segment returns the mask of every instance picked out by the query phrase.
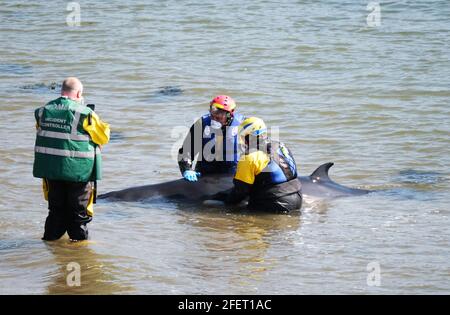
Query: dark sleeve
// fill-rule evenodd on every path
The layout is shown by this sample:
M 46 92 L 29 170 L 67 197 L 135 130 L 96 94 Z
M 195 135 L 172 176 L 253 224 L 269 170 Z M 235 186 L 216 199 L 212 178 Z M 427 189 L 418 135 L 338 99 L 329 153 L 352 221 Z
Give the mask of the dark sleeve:
M 36 123 L 36 127 L 39 127 L 40 125 L 40 123 L 39 114 L 38 114 L 40 110 L 40 108 L 39 108 L 35 110 L 34 115 Z
M 180 170 L 182 174 L 187 170 L 193 170 L 193 162 L 196 156 L 200 151 L 198 147 L 202 145 L 194 142 L 196 138 L 201 140 L 201 137 L 195 137 L 198 130 L 200 123 L 200 131 L 201 129 L 201 119 L 194 123 L 191 127 L 189 131 L 184 140 L 183 144 L 181 148 L 179 148 L 178 155 L 178 163 Z
M 236 179 L 232 181 L 234 182 L 234 186 L 231 191 L 226 197 L 227 198 L 223 201 L 227 204 L 236 204 L 240 202 L 249 196 L 251 185 Z

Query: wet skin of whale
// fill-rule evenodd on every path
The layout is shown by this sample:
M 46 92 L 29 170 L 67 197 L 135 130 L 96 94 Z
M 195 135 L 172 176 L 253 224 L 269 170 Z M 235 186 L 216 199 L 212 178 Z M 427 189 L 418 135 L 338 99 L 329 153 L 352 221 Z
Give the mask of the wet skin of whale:
M 212 175 L 203 176 L 196 182 L 189 182 L 183 179 L 180 179 L 157 184 L 134 187 L 122 190 L 109 192 L 98 197 L 100 199 L 105 199 L 117 201 L 145 201 L 153 198 L 184 199 L 191 201 L 202 201 L 210 199 L 213 194 L 232 188 L 233 184 L 232 179 L 232 175 L 228 174 Z M 302 185 L 302 192 L 303 196 L 311 200 L 329 199 L 348 196 L 355 196 L 367 194 L 369 190 L 358 189 L 346 187 L 335 182 L 329 178 L 328 171 L 334 163 L 327 163 L 320 166 L 309 176 L 299 176 L 298 178 Z

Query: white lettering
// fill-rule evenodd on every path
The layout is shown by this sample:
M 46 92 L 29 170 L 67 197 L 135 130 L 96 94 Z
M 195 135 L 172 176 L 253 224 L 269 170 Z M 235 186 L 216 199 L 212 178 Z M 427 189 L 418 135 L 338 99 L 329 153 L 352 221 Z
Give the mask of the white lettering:
M 60 123 L 63 123 L 63 125 L 66 121 L 66 119 L 58 118 L 54 118 L 49 117 L 45 118 L 45 121 Z
M 379 262 L 372 262 L 367 265 L 367 271 L 369 271 L 369 273 L 367 277 L 367 285 L 370 286 L 377 286 L 377 287 L 381 285 L 381 270 Z
M 182 126 L 177 126 L 172 129 L 171 134 L 171 138 L 173 139 L 177 139 L 173 145 L 172 144 L 171 152 L 171 156 L 174 161 L 178 161 L 178 151 L 181 146 L 182 148 L 183 142 L 183 135 L 187 133 L 190 130 L 186 127 Z
M 80 26 L 81 24 L 81 15 L 80 4 L 77 2 L 69 2 L 66 8 L 66 11 L 73 11 L 67 15 L 66 20 L 67 25 L 70 27 Z
M 67 266 L 67 271 L 72 271 L 67 275 L 66 282 L 69 287 L 75 287 L 73 286 L 80 287 L 81 285 L 81 268 L 79 264 L 75 262 L 70 262 Z
M 71 128 L 70 126 L 66 125 L 57 124 L 53 123 L 41 123 L 41 127 L 53 128 L 57 129 L 70 130 Z
M 381 8 L 379 3 L 377 2 L 371 2 L 367 5 L 366 10 L 371 11 L 368 15 L 366 19 L 367 25 L 370 27 L 377 27 L 381 25 Z
M 178 310 L 203 310 L 207 312 L 207 313 L 211 310 L 212 304 L 212 302 L 207 302 L 195 301 L 197 302 L 190 301 L 187 299 L 183 302 L 179 302 Z

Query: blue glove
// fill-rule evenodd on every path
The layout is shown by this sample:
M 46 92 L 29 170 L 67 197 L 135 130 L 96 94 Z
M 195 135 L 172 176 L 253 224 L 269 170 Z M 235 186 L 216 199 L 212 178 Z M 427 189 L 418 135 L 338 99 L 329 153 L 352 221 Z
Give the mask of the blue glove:
M 195 182 L 199 179 L 197 178 L 200 177 L 201 173 L 190 170 L 188 170 L 183 173 L 184 180 L 185 179 L 191 182 Z

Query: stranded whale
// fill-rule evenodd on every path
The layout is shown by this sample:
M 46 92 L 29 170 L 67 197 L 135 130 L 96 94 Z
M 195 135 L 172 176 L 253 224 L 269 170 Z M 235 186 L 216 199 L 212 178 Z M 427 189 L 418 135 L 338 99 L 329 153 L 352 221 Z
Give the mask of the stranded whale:
M 155 184 L 135 187 L 114 191 L 99 195 L 98 199 L 105 199 L 117 201 L 145 201 L 153 198 L 184 199 L 190 201 L 204 201 L 210 199 L 213 194 L 232 188 L 233 184 L 231 174 L 218 174 L 216 175 L 208 175 L 200 177 L 199 181 L 195 182 L 191 182 L 181 179 Z M 335 163 L 325 163 L 317 168 L 310 176 L 299 176 L 298 178 L 302 185 L 302 193 L 308 200 L 329 199 L 341 197 L 363 195 L 369 193 L 369 190 L 350 188 L 339 184 L 330 179 L 328 172 Z

